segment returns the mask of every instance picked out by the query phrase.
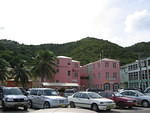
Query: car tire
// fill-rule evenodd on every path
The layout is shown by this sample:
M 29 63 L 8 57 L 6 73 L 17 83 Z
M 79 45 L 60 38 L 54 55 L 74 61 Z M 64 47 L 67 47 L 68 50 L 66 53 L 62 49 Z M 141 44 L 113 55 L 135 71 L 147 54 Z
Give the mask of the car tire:
M 5 111 L 7 110 L 7 108 L 4 103 L 3 101 L 2 104 L 2 110 Z
M 120 109 L 124 108 L 124 103 L 123 102 L 119 102 L 118 104 L 119 108 L 122 108 Z
M 142 106 L 145 107 L 149 107 L 150 105 L 148 101 L 144 100 L 143 102 L 142 100 Z
M 43 108 L 44 109 L 50 108 L 50 103 L 46 101 L 45 103 L 44 101 Z
M 24 106 L 24 111 L 27 111 L 28 110 L 28 106 Z
M 32 105 L 32 101 L 30 99 L 28 103 L 28 108 L 32 108 L 33 106 Z
M 70 102 L 70 108 L 75 108 L 76 107 L 74 102 Z
M 97 112 L 98 110 L 99 112 L 99 109 L 97 105 L 98 104 L 92 104 L 91 108 L 92 110 Z

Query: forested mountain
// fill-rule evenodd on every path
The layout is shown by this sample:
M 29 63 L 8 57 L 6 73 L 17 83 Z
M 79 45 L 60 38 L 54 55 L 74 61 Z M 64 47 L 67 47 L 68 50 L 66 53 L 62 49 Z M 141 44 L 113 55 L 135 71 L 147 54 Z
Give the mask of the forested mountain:
M 67 43 L 61 44 L 50 44 L 32 45 L 28 45 L 20 44 L 14 41 L 6 40 L 0 40 L 0 57 L 5 59 L 10 62 L 12 58 L 17 56 L 26 61 L 27 65 L 28 64 L 32 63 L 33 58 L 35 57 L 37 52 L 40 50 L 49 50 L 54 52 L 56 56 L 67 56 L 71 57 L 75 60 L 79 60 L 81 63 L 81 65 L 89 63 L 100 59 L 100 57 L 104 57 L 116 59 L 120 60 L 122 66 L 123 65 L 134 61 L 139 58 L 137 57 L 140 56 L 141 58 L 150 56 L 150 51 L 149 53 L 150 47 L 150 42 L 145 42 L 139 43 L 129 47 L 124 48 L 116 44 L 110 42 L 106 40 L 98 39 L 90 37 L 88 37 L 81 40 L 74 42 Z

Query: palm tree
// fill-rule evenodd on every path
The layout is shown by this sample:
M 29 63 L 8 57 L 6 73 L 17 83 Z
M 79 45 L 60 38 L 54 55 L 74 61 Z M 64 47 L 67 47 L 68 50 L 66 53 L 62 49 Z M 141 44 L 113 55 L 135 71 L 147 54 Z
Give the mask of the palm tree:
M 12 61 L 11 63 L 12 65 L 12 69 L 11 73 L 12 71 L 11 75 L 12 73 L 12 78 L 14 78 L 14 79 L 17 83 L 21 83 L 22 87 L 24 87 L 24 89 L 27 85 L 31 76 L 31 73 L 29 69 L 28 70 L 26 66 L 25 68 L 24 62 L 25 64 L 25 61 L 18 58 L 20 57 L 15 57 Z
M 41 82 L 43 82 L 45 78 L 47 79 L 51 79 L 51 81 L 54 77 L 55 72 L 56 74 L 56 62 L 55 64 L 56 59 L 55 54 L 54 56 L 53 52 L 47 50 L 45 51 L 40 51 L 36 58 L 35 59 L 35 64 L 33 68 L 32 69 L 33 74 L 37 77 L 40 77 L 41 78 Z
M 9 75 L 8 72 L 9 74 L 8 68 L 10 67 L 9 63 L 5 60 L 1 58 L 0 59 L 0 81 L 4 82 L 5 81 L 6 81 Z

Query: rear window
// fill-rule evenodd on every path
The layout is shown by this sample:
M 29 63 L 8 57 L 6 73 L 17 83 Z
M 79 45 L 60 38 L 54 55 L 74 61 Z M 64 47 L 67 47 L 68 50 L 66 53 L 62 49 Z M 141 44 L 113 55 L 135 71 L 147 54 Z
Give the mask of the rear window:
M 76 91 L 72 90 L 65 90 L 65 93 L 74 93 Z

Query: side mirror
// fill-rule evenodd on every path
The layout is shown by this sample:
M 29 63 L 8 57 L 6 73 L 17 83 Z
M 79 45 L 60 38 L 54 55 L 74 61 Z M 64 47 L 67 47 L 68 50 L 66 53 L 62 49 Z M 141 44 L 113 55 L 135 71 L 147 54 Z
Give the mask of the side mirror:
M 140 95 L 136 94 L 136 98 L 137 97 Z

